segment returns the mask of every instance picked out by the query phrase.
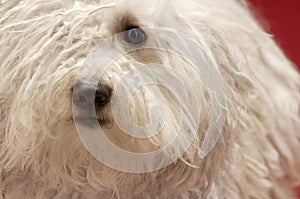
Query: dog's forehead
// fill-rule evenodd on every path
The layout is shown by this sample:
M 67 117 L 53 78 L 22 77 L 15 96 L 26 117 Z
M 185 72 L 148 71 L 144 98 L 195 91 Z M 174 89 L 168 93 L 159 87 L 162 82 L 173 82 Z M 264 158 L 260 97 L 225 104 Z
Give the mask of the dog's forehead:
M 134 0 L 118 0 L 120 1 L 115 1 L 115 5 L 109 9 L 104 11 L 104 23 L 112 33 L 118 33 L 124 31 L 127 27 L 131 26 L 142 27 L 151 27 L 159 25 L 162 21 L 166 20 L 165 14 L 168 13 L 168 9 L 165 9 L 166 6 L 169 5 L 169 0 L 157 0 L 149 2 Z

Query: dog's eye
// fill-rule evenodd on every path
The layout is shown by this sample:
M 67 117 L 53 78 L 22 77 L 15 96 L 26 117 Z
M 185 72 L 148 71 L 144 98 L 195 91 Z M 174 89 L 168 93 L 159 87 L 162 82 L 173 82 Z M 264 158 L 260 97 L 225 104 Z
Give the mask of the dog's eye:
M 141 29 L 136 27 L 130 27 L 132 28 L 128 28 L 125 32 L 124 38 L 127 43 L 128 41 L 128 43 L 136 45 L 144 43 L 146 40 L 146 36 L 145 32 Z

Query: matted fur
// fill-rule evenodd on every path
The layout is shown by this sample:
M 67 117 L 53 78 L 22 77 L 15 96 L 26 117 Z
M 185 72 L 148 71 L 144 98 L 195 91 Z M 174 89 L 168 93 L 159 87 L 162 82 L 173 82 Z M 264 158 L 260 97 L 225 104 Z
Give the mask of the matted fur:
M 300 123 L 299 114 L 300 92 L 300 76 L 272 39 L 271 35 L 266 34 L 252 16 L 246 2 L 235 0 L 175 0 L 171 1 L 163 0 L 144 1 L 132 0 L 123 0 L 116 3 L 102 0 L 91 0 L 71 1 L 51 0 L 29 1 L 5 0 L 0 3 L 0 150 L 0 198 L 140 198 L 209 198 L 213 199 L 230 198 L 255 198 L 259 199 L 294 198 L 291 187 L 300 181 L 300 143 Z M 197 154 L 200 143 L 195 142 L 186 155 L 169 166 L 156 172 L 137 174 L 119 172 L 104 166 L 92 157 L 79 140 L 72 118 L 71 99 L 71 90 L 78 71 L 89 52 L 104 39 L 122 30 L 124 23 L 133 23 L 142 27 L 167 27 L 178 31 L 196 40 L 204 46 L 206 51 L 218 65 L 224 82 L 226 99 L 226 119 L 220 140 L 208 156 L 201 160 Z M 118 138 L 119 134 L 111 139 L 126 139 L 121 146 L 128 150 L 141 152 L 162 146 L 165 140 L 155 139 L 148 142 L 133 140 L 127 137 Z M 197 140 L 201 142 L 204 132 L 206 131 L 210 108 L 204 94 L 208 89 L 199 81 L 194 87 L 202 90 L 203 125 L 199 127 Z M 120 65 L 127 63 L 146 63 L 155 58 L 165 62 L 164 56 L 158 56 L 142 53 L 120 60 Z M 137 105 L 132 104 L 133 113 L 138 112 Z M 170 103 L 170 108 L 176 103 Z

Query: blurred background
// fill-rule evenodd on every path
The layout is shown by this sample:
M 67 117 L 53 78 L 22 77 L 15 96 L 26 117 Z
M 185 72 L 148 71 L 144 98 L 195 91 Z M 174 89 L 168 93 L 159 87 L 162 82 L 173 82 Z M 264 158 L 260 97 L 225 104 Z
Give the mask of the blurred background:
M 250 0 L 254 8 L 256 14 L 262 21 L 268 33 L 272 33 L 275 39 L 284 51 L 288 58 L 294 62 L 298 67 L 300 72 L 300 0 Z M 294 189 L 298 195 L 299 199 L 300 199 L 300 187 Z
M 286 54 L 298 67 L 300 70 L 300 0 L 250 0 L 258 17 L 263 20 L 263 23 L 268 33 L 272 33 L 274 35 L 275 39 L 282 48 Z

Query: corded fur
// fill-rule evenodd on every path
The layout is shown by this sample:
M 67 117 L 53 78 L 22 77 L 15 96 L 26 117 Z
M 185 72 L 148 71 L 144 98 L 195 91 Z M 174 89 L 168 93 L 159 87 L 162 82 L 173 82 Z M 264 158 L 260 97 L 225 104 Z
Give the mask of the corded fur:
M 257 198 L 262 199 L 293 198 L 292 186 L 299 183 L 300 177 L 299 139 L 300 133 L 299 105 L 300 101 L 300 77 L 294 67 L 277 46 L 270 35 L 266 34 L 252 16 L 246 2 L 234 0 L 223 1 L 219 0 L 153 1 L 124 0 L 115 2 L 96 0 L 66 1 L 54 0 L 29 1 L 3 0 L 0 7 L 0 158 L 0 198 L 149 198 L 203 198 L 220 199 Z M 226 118 L 221 137 L 217 144 L 207 157 L 200 159 L 197 153 L 209 120 L 211 107 L 205 94 L 208 90 L 202 82 L 196 78 L 194 89 L 202 100 L 201 106 L 203 114 L 196 141 L 183 157 L 164 169 L 152 173 L 138 174 L 122 173 L 106 167 L 92 157 L 79 140 L 72 118 L 70 90 L 76 78 L 76 73 L 82 65 L 88 53 L 104 39 L 112 35 L 120 23 L 129 13 L 141 27 L 165 27 L 174 29 L 198 41 L 218 65 L 224 82 L 226 99 Z M 169 140 L 168 135 L 154 138 L 146 142 L 116 136 L 111 138 L 127 150 L 148 151 L 161 146 Z M 159 60 L 163 63 L 172 63 L 172 56 L 164 54 L 153 55 L 141 52 L 118 61 L 119 66 L 130 68 L 153 59 Z M 148 108 L 138 98 L 132 106 L 132 113 L 137 119 L 144 118 L 137 113 Z M 169 106 L 170 114 L 174 112 L 175 102 L 162 91 L 158 89 L 162 102 Z M 117 79 L 119 71 L 111 71 Z M 150 99 L 152 92 L 145 91 Z M 191 71 L 186 71 L 186 76 L 190 75 Z M 123 138 L 127 142 L 117 142 Z M 109 84 L 115 83 L 113 78 Z

